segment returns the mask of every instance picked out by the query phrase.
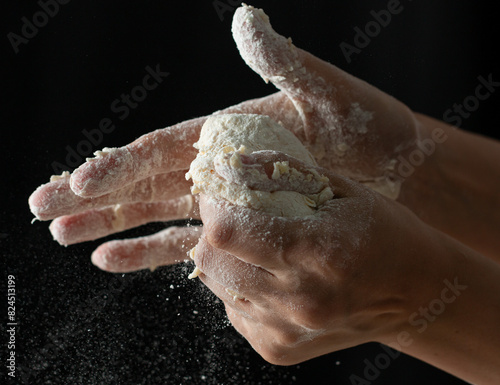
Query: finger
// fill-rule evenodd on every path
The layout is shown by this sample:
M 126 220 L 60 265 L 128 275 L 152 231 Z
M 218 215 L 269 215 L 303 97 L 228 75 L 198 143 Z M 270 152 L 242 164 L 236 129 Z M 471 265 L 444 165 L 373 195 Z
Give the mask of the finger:
M 303 346 L 297 347 L 298 343 L 294 343 L 294 334 L 290 333 L 286 320 L 285 323 L 276 312 L 270 312 L 269 316 L 264 318 L 263 322 L 253 317 L 249 317 L 243 312 L 233 306 L 228 306 L 229 302 L 225 302 L 227 314 L 232 326 L 245 338 L 252 347 L 262 358 L 270 363 L 277 365 L 289 365 L 298 363 L 305 360 L 294 360 L 289 357 L 297 351 L 296 355 L 303 357 Z M 306 341 L 305 335 L 302 339 Z
M 252 347 L 262 358 L 270 363 L 278 365 L 286 365 L 285 359 L 288 353 L 284 348 L 280 347 L 276 337 L 285 334 L 283 329 L 286 324 L 282 322 L 278 328 L 273 328 L 267 323 L 257 320 L 253 317 L 246 316 L 244 312 L 240 311 L 234 307 L 228 306 L 229 302 L 225 302 L 227 316 L 232 325 L 248 342 Z M 270 314 L 276 317 L 275 312 L 270 312 Z M 268 319 L 271 317 L 265 317 Z M 300 351 L 301 349 L 296 349 Z
M 212 198 L 204 194 L 200 194 L 200 215 L 202 219 L 204 228 L 204 237 L 209 244 L 215 248 L 223 250 L 247 263 L 261 267 L 271 272 L 283 267 L 281 263 L 286 251 L 286 246 L 291 241 L 288 236 L 293 227 L 294 221 L 290 218 L 276 217 L 243 207 L 232 205 L 225 201 Z M 277 238 L 275 234 L 281 234 Z
M 230 301 L 224 301 L 226 313 L 231 324 L 236 330 L 240 334 L 247 339 L 249 343 L 251 343 L 247 336 L 249 335 L 248 330 L 250 329 L 249 325 L 251 322 L 251 327 L 258 329 L 260 329 L 261 325 L 255 322 L 252 316 L 249 315 L 245 312 L 243 312 L 231 305 Z
M 93 253 L 91 257 L 92 263 L 103 270 L 111 272 L 119 272 L 124 273 L 148 268 L 153 270 L 158 266 L 168 265 L 173 264 L 187 260 L 189 251 L 195 246 L 202 232 L 201 227 L 195 226 L 187 227 L 170 227 L 156 234 L 149 236 L 131 239 L 110 241 L 99 246 Z
M 266 312 L 267 317 L 255 317 L 249 317 L 237 308 L 233 306 L 227 306 L 231 302 L 225 302 L 227 315 L 233 327 L 247 340 L 257 353 L 261 355 L 264 360 L 276 365 L 293 365 L 331 352 L 333 347 L 337 350 L 345 349 L 361 343 L 360 339 L 354 336 L 346 341 L 345 333 L 341 333 L 341 339 L 335 335 L 323 339 L 325 330 L 314 330 L 298 327 L 291 324 L 292 319 L 283 319 L 278 312 Z
M 293 217 L 285 218 L 230 204 L 224 201 L 214 199 L 204 194 L 200 194 L 200 215 L 203 221 L 205 238 L 214 247 L 223 250 L 249 263 L 261 266 L 267 270 L 274 273 L 288 266 L 287 259 L 296 246 L 300 248 L 306 246 L 314 247 L 314 239 L 301 240 L 295 235 L 303 232 L 305 228 L 317 226 L 318 220 L 315 216 L 326 215 L 332 215 L 330 211 L 344 205 L 342 200 L 367 195 L 367 189 L 347 179 L 334 174 L 323 168 L 315 168 L 319 174 L 327 177 L 329 188 L 334 192 L 334 198 L 325 202 L 323 207 L 318 207 L 316 214 L 305 217 Z M 288 161 L 290 166 L 305 174 L 314 168 L 284 154 L 269 152 L 259 152 L 253 154 L 251 158 L 253 163 L 268 169 L 277 161 Z M 284 184 L 280 182 L 279 186 L 271 186 L 271 190 Z M 293 189 L 294 183 L 288 187 Z M 289 183 L 285 177 L 284 182 Z
M 204 274 L 200 274 L 199 278 L 206 287 L 216 296 L 223 301 L 227 314 L 238 314 L 239 317 L 253 321 L 258 314 L 255 304 L 250 300 L 246 298 L 235 296 L 233 291 L 226 288 L 210 277 Z
M 80 213 L 88 210 L 95 209 L 117 204 L 140 202 L 154 202 L 165 201 L 188 194 L 190 190 L 191 183 L 185 180 L 185 171 L 177 171 L 170 173 L 157 175 L 140 181 L 108 194 L 95 198 L 84 198 L 77 195 L 71 190 L 68 176 L 59 179 L 41 186 L 30 196 L 29 201 L 30 208 L 33 214 L 40 220 L 49 220 L 65 215 L 70 215 Z
M 256 303 L 264 303 L 263 293 L 268 293 L 273 291 L 273 275 L 259 267 L 246 263 L 231 255 L 213 247 L 202 237 L 199 242 L 194 251 L 194 259 L 196 266 L 204 275 L 208 276 L 222 286 L 228 289 L 233 296 L 245 298 Z
M 90 159 L 73 172 L 71 178 L 71 188 L 78 195 L 84 197 L 95 197 L 110 193 L 127 185 L 157 174 L 184 169 L 188 169 L 197 152 L 193 145 L 198 139 L 200 130 L 207 117 L 200 117 L 163 129 L 157 130 L 142 136 L 130 144 L 120 148 L 109 148 L 96 152 L 96 158 Z M 249 100 L 213 113 L 216 114 L 239 113 L 252 113 L 268 115 L 281 122 L 288 128 L 296 132 L 300 131 L 300 122 L 291 102 L 283 93 L 276 93 L 267 97 Z
M 126 185 L 160 173 L 172 172 L 189 168 L 190 162 L 196 157 L 196 151 L 193 147 L 193 143 L 198 139 L 200 129 L 206 118 L 197 118 L 163 129 L 157 130 L 142 136 L 130 144 L 120 148 L 107 148 L 96 152 L 96 158 L 90 159 L 74 171 L 71 177 L 70 185 L 75 194 L 84 197 L 95 197 L 110 193 Z
M 398 115 L 407 108 L 385 93 L 329 63 L 316 57 L 308 52 L 294 46 L 291 41 L 275 32 L 270 24 L 268 16 L 261 10 L 250 6 L 244 5 L 236 10 L 232 26 L 233 36 L 242 57 L 248 65 L 266 81 L 270 81 L 278 88 L 290 97 L 303 123 L 319 124 L 313 120 L 325 115 L 338 129 L 349 131 L 353 134 L 366 131 L 365 123 L 372 119 L 372 111 L 377 111 L 377 115 Z M 314 133 L 309 133 L 308 141 L 314 142 L 316 138 Z
M 62 245 L 68 245 L 93 240 L 115 233 L 129 229 L 148 223 L 158 221 L 165 221 L 189 218 L 193 218 L 195 206 L 193 197 L 189 195 L 163 202 L 147 203 L 118 204 L 113 206 L 100 209 L 91 210 L 78 214 L 59 217 L 53 220 L 49 227 L 54 239 Z
M 226 308 L 229 307 L 240 314 L 244 317 L 253 318 L 252 315 L 255 309 L 252 302 L 248 299 L 241 296 L 235 295 L 233 291 L 223 286 L 216 281 L 210 277 L 204 274 L 200 274 L 199 278 L 206 287 L 216 296 L 223 301 Z
M 270 80 L 275 86 L 290 97 L 304 126 L 336 127 L 334 129 L 306 130 L 307 141 L 314 147 L 318 158 L 324 157 L 324 153 L 333 151 L 349 165 L 366 155 L 351 151 L 359 139 L 359 148 L 369 148 L 379 142 L 378 151 L 374 153 L 364 167 L 373 173 L 373 164 L 380 165 L 376 175 L 368 174 L 369 178 L 380 177 L 380 173 L 390 172 L 393 162 L 389 154 L 396 155 L 404 150 L 413 146 L 418 134 L 417 124 L 414 115 L 408 107 L 384 92 L 301 49 L 295 47 L 290 40 L 278 34 L 272 29 L 267 16 L 262 10 L 244 5 L 236 10 L 232 24 L 233 36 L 242 57 L 248 65 L 266 81 Z M 361 180 L 366 179 L 367 175 L 361 169 L 355 172 L 344 166 L 342 171 Z M 335 149 L 324 147 L 325 143 L 336 143 Z M 345 157 L 347 151 L 351 152 L 354 157 Z
M 331 92 L 331 88 L 325 80 L 326 76 L 330 77 L 333 68 L 340 79 L 345 80 L 349 75 L 305 51 L 297 48 L 292 44 L 291 39 L 283 37 L 275 32 L 270 25 L 269 18 L 262 10 L 250 6 L 244 5 L 236 10 L 233 20 L 232 28 L 233 36 L 242 57 L 248 65 L 266 81 L 270 81 L 277 87 L 295 98 L 303 98 L 307 95 L 311 97 L 324 97 L 325 93 Z
M 226 153 L 221 157 L 214 159 L 214 168 L 217 173 L 229 182 L 245 186 L 250 189 L 270 192 L 279 191 L 293 191 L 307 195 L 319 193 L 328 187 L 329 179 L 318 172 L 318 168 L 304 163 L 297 159 L 292 157 L 288 157 L 284 154 L 273 151 L 259 151 L 249 155 L 245 155 L 241 153 Z M 237 163 L 237 167 L 233 166 Z
M 308 164 L 298 159 L 277 151 L 262 150 L 246 155 L 237 153 L 241 160 L 241 167 L 231 167 L 230 162 L 222 162 L 216 158 L 215 170 L 228 181 L 246 186 L 251 189 L 271 192 L 276 191 L 294 191 L 303 194 L 317 194 L 329 187 L 336 198 L 356 196 L 362 193 L 362 187 L 349 179 L 321 167 Z M 229 158 L 234 154 L 230 153 L 225 156 Z

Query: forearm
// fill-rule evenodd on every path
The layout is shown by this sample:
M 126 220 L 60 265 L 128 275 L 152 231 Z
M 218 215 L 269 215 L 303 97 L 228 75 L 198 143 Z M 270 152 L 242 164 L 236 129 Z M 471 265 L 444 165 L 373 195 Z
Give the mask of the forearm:
M 422 127 L 422 139 L 429 144 L 423 151 L 425 161 L 420 165 L 411 163 L 419 157 L 406 159 L 415 169 L 410 175 L 406 175 L 398 201 L 407 206 L 428 224 L 448 234 L 481 253 L 500 262 L 500 142 L 460 130 L 444 123 L 422 115 L 416 115 Z
M 435 271 L 430 273 L 427 284 L 434 286 L 435 295 L 428 298 L 420 298 L 414 309 L 409 309 L 397 332 L 384 342 L 390 345 L 392 341 L 406 341 L 399 347 L 403 352 L 436 366 L 474 384 L 481 385 L 500 384 L 500 332 L 498 328 L 500 321 L 500 265 L 451 239 L 441 245 L 436 258 L 440 258 Z

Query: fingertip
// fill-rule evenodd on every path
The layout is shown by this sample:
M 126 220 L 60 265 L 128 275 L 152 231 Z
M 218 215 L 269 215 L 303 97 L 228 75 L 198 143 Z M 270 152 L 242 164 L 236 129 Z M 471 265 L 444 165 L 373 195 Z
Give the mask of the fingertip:
M 100 269 L 108 272 L 117 273 L 127 273 L 149 268 L 153 271 L 160 263 L 149 263 L 151 258 L 148 258 L 147 248 L 147 241 L 145 242 L 139 237 L 134 239 L 120 240 L 115 240 L 107 242 L 99 246 L 91 255 L 91 262 Z
M 138 239 L 131 239 L 129 240 L 115 240 L 107 242 L 99 246 L 91 255 L 91 262 L 100 269 L 108 272 L 117 273 L 125 273 L 137 271 L 149 267 L 144 265 L 143 257 L 140 243 L 138 243 Z
M 60 217 L 62 218 L 57 218 L 53 220 L 49 226 L 49 230 L 54 240 L 63 246 L 67 246 L 71 243 L 69 241 L 68 243 L 67 225 L 63 222 L 65 222 L 64 217 Z
M 78 167 L 73 173 L 70 178 L 70 187 L 73 192 L 77 195 L 82 197 L 86 197 L 86 192 L 84 186 L 82 182 L 85 178 L 84 173 L 81 169 L 81 165 L 79 169 Z
M 122 148 L 105 148 L 101 151 L 96 151 L 93 158 L 87 158 L 86 162 L 74 170 L 70 178 L 70 189 L 77 195 L 81 197 L 98 197 L 116 190 L 128 183 L 127 179 L 132 175 L 135 165 L 133 155 L 124 147 Z
M 54 218 L 54 212 L 56 212 L 58 208 L 54 197 L 62 197 L 68 188 L 67 179 L 59 180 L 40 185 L 30 196 L 28 199 L 28 203 L 30 210 L 38 220 L 43 221 L 49 220 Z
M 100 249 L 101 248 L 97 248 L 91 255 L 91 263 L 100 269 L 106 271 L 108 271 L 107 266 L 106 259 L 105 261 L 104 255 Z
M 258 9 L 251 6 L 244 5 L 236 10 L 233 20 L 232 27 L 233 38 L 241 55 L 245 62 L 267 82 L 270 80 L 274 82 L 279 82 L 285 78 L 288 71 L 298 59 L 297 53 L 290 40 L 280 35 L 273 30 L 270 23 L 269 18 L 262 9 Z
M 295 47 L 291 39 L 278 34 L 272 27 L 269 18 L 262 9 L 258 9 L 251 6 L 244 5 L 236 10 L 233 20 L 232 27 L 233 38 L 242 57 L 246 64 L 262 77 L 266 83 L 270 81 L 278 88 L 298 99 L 306 97 L 315 97 L 320 94 L 324 94 L 331 91 L 331 87 L 327 85 L 321 74 L 316 73 L 320 67 L 324 73 L 323 65 L 326 63 L 308 52 Z
M 37 190 L 33 193 L 32 193 L 28 199 L 28 204 L 31 212 L 35 217 L 36 220 L 44 220 L 42 215 L 41 214 L 41 204 L 38 192 L 38 190 Z
M 124 260 L 118 257 L 118 253 L 113 249 L 112 245 L 113 241 L 100 245 L 91 255 L 91 261 L 95 266 L 104 271 L 111 272 L 125 272 L 132 271 L 129 269 L 123 269 L 123 264 Z
M 74 194 L 83 198 L 90 198 L 99 196 L 105 194 L 100 186 L 99 180 L 101 177 L 102 172 L 100 172 L 94 167 L 88 163 L 85 163 L 75 170 L 72 174 L 69 182 L 70 188 Z
M 43 184 L 38 186 L 36 190 L 30 195 L 28 199 L 28 203 L 30 210 L 35 216 L 39 220 L 45 220 L 43 213 L 44 202 L 46 204 L 46 199 L 48 195 L 46 191 L 48 184 Z

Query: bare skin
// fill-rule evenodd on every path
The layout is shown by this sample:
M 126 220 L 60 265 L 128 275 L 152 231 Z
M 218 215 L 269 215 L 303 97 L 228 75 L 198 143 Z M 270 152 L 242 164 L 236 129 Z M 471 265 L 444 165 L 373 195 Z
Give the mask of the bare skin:
M 414 114 L 420 123 L 422 137 L 431 138 L 436 129 L 442 130 L 445 142 L 436 144 L 436 151 L 425 160 L 424 164 L 415 168 L 415 172 L 404 181 L 398 201 L 412 210 L 425 222 L 449 235 L 500 264 L 500 241 L 497 236 L 500 224 L 500 142 L 461 130 L 445 123 L 421 114 Z
M 61 244 L 71 244 L 93 239 L 152 221 L 193 217 L 203 219 L 205 230 L 195 257 L 205 273 L 202 278 L 226 303 L 229 317 L 260 353 L 273 362 L 292 363 L 335 350 L 373 340 L 389 343 L 402 330 L 412 330 L 407 317 L 440 294 L 444 279 L 452 280 L 456 277 L 469 288 L 425 332 L 414 336 L 414 343 L 402 350 L 471 381 L 484 384 L 498 382 L 498 363 L 492 362 L 500 345 L 494 323 L 499 324 L 498 293 L 500 251 L 500 144 L 496 141 L 468 133 L 412 111 L 391 96 L 294 46 L 273 31 L 262 13 L 250 7 L 241 7 L 235 14 L 233 33 L 244 60 L 258 73 L 275 84 L 281 91 L 263 98 L 247 101 L 215 113 L 238 112 L 268 115 L 289 129 L 310 149 L 343 198 L 333 200 L 323 213 L 324 229 L 312 228 L 310 237 L 318 243 L 299 243 L 305 222 L 292 222 L 281 228 L 281 218 L 273 218 L 275 236 L 289 237 L 286 249 L 272 248 L 267 241 L 261 247 L 272 266 L 254 259 L 245 249 L 244 241 L 257 235 L 235 223 L 240 209 L 202 204 L 201 216 L 183 176 L 197 152 L 192 147 L 206 118 L 198 118 L 147 134 L 130 144 L 83 164 L 71 175 L 39 187 L 29 199 L 31 210 L 41 220 L 53 220 L 50 231 Z M 100 246 L 92 255 L 92 262 L 106 271 L 130 271 L 175 263 L 186 259 L 186 251 L 197 243 L 201 233 L 198 229 L 178 227 L 149 237 L 108 242 Z M 257 332 L 261 336 L 291 316 L 279 300 L 287 289 L 296 308 L 295 321 L 283 329 L 284 335 L 274 340 L 301 347 L 293 354 L 279 344 L 259 349 Z M 432 137 L 437 126 L 443 132 L 430 155 L 409 174 L 402 174 L 392 159 L 409 159 L 422 141 Z M 248 300 L 236 302 L 225 290 L 222 272 L 210 269 L 205 254 L 221 259 L 244 289 L 241 294 Z M 401 183 L 401 190 L 396 202 L 356 184 L 380 180 Z M 257 293 L 250 291 L 238 266 L 244 266 L 243 271 L 260 273 L 264 268 L 272 279 Z M 241 319 L 242 306 L 259 309 L 258 327 L 250 330 Z M 286 266 L 296 273 L 307 267 L 293 288 L 286 286 Z M 352 225 L 352 235 L 334 224 L 339 203 L 344 214 L 342 223 Z M 325 271 L 298 262 L 298 255 L 307 255 L 311 266 L 317 265 L 317 250 L 323 258 Z M 368 230 L 371 237 L 357 249 L 351 244 L 352 236 L 362 239 Z M 313 277 L 322 279 L 323 289 L 317 290 L 309 283 Z M 239 230 L 242 242 L 234 249 L 230 241 Z M 251 213 L 257 224 L 268 218 L 257 213 Z M 319 334 L 297 327 L 301 324 L 314 331 L 333 328 Z M 229 222 L 225 227 L 213 220 L 218 216 Z M 324 235 L 335 247 L 320 241 Z M 317 325 L 325 316 L 329 325 Z M 271 316 L 272 312 L 282 313 L 277 320 Z M 211 235 L 218 227 L 221 237 Z M 313 310 L 322 315 L 314 321 Z M 483 336 L 486 326 L 492 335 Z M 346 264 L 339 269 L 339 258 Z M 370 325 L 369 316 L 377 315 Z
M 294 364 L 333 351 L 372 341 L 385 343 L 476 384 L 495 384 L 500 380 L 500 336 L 496 326 L 500 318 L 500 266 L 494 262 L 424 223 L 405 207 L 353 182 L 318 168 L 319 173 L 328 177 L 335 196 L 314 215 L 304 218 L 274 217 L 203 196 L 200 202 L 200 210 L 204 225 L 204 231 L 194 257 L 196 265 L 202 272 L 198 277 L 224 302 L 228 316 L 234 326 L 267 361 L 282 365 Z M 266 166 L 285 159 L 282 155 L 253 158 L 256 163 Z M 302 172 L 311 168 L 289 157 L 290 165 Z M 270 180 L 269 191 L 273 191 L 274 181 Z

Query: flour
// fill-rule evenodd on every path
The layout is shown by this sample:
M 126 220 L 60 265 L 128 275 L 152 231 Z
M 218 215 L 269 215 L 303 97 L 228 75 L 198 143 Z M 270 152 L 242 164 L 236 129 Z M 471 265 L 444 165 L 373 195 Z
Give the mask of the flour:
M 193 180 L 192 193 L 203 193 L 215 198 L 225 200 L 237 205 L 263 211 L 276 216 L 291 217 L 312 215 L 325 202 L 333 197 L 333 193 L 328 184 L 328 178 L 314 171 L 305 173 L 289 166 L 288 162 L 275 162 L 271 178 L 256 168 L 243 167 L 243 158 L 264 150 L 279 151 L 300 160 L 309 165 L 315 166 L 316 162 L 311 154 L 293 134 L 267 116 L 252 114 L 224 114 L 210 117 L 202 127 L 199 141 L 194 145 L 199 151 L 185 178 Z M 288 186 L 286 190 L 265 191 L 249 187 L 269 184 L 270 179 L 274 181 L 281 180 Z M 303 187 L 309 183 L 318 190 L 314 193 L 307 193 Z M 222 168 L 225 170 L 225 175 L 234 175 L 226 178 L 217 171 Z M 242 183 L 234 183 L 235 180 Z
M 274 31 L 264 10 L 243 4 L 235 13 L 232 26 L 232 33 L 238 49 L 246 64 L 262 77 L 266 82 L 270 81 L 288 97 L 293 104 L 298 124 L 294 125 L 286 123 L 286 127 L 296 133 L 306 147 L 315 158 L 319 165 L 356 181 L 392 199 L 398 198 L 402 181 L 395 172 L 393 166 L 402 151 L 414 145 L 413 134 L 406 136 L 403 130 L 391 134 L 391 138 L 385 138 L 383 134 L 388 126 L 392 126 L 392 119 L 377 117 L 379 122 L 375 122 L 376 112 L 365 109 L 371 104 L 364 96 L 372 93 L 370 86 L 361 82 L 354 82 L 348 74 L 341 71 L 333 66 L 328 71 L 327 64 L 312 60 L 309 54 L 294 46 L 291 39 L 283 36 Z M 392 149 L 387 145 L 388 141 L 395 143 Z M 385 120 L 382 129 L 375 127 Z M 399 144 L 395 137 L 402 137 Z M 401 124 L 396 118 L 395 124 Z

